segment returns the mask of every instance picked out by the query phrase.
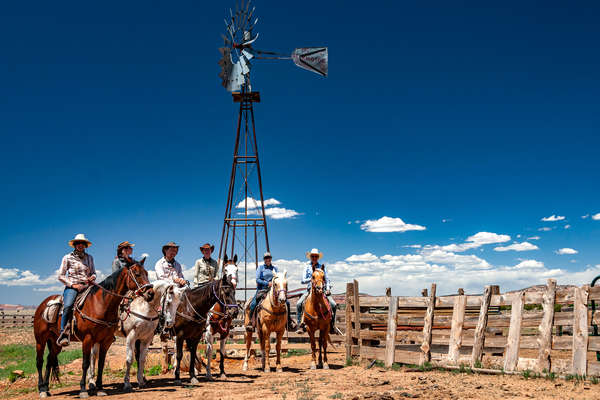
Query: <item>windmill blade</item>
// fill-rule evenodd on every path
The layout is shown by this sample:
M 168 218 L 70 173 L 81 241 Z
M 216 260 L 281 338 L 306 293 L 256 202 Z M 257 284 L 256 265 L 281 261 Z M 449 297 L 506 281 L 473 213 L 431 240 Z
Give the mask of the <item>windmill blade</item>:
M 328 47 L 307 47 L 305 48 L 297 48 L 293 51 L 291 56 L 294 63 L 299 67 L 316 73 L 322 76 L 326 77 L 328 73 Z
M 225 43 L 225 45 L 230 45 L 232 43 L 231 40 L 228 39 L 225 35 L 221 34 L 221 36 L 223 39 Z

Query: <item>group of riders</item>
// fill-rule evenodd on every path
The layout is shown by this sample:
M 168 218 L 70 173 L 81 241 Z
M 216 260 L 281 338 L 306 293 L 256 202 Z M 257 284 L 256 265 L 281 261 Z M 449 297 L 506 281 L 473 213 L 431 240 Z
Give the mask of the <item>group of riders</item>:
M 77 296 L 95 283 L 96 273 L 93 257 L 86 251 L 92 243 L 82 234 L 77 234 L 68 244 L 74 249 L 63 257 L 59 271 L 58 280 L 66 286 L 63 293 L 63 315 L 61 321 L 61 332 L 57 340 L 58 346 L 65 346 L 69 344 L 69 337 L 67 329 L 73 314 L 73 307 Z M 289 300 L 287 304 L 288 330 L 297 329 L 297 334 L 306 331 L 302 320 L 303 310 L 303 305 L 311 288 L 311 278 L 314 270 L 322 270 L 325 277 L 325 294 L 333 312 L 330 331 L 333 332 L 335 318 L 336 304 L 331 295 L 331 284 L 325 264 L 318 263 L 323 255 L 315 248 L 305 254 L 309 260 L 305 267 L 300 284 L 307 285 L 307 291 L 303 293 L 297 304 L 297 321 L 291 320 Z M 272 255 L 267 251 L 263 257 L 264 263 L 256 269 L 256 292 L 246 310 L 245 317 L 245 325 L 247 330 L 253 330 L 253 316 L 260 302 L 270 290 L 274 273 L 279 272 L 277 267 L 272 264 Z M 175 243 L 171 241 L 162 246 L 163 257 L 156 262 L 155 269 L 157 279 L 171 282 L 181 287 L 190 284 L 185 280 L 181 265 L 175 258 L 180 247 Z M 200 247 L 203 256 L 195 262 L 193 286 L 202 286 L 216 279 L 219 271 L 219 263 L 211 257 L 215 246 L 207 243 Z M 112 264 L 113 273 L 124 267 L 129 267 L 137 262 L 132 256 L 135 244 L 125 241 L 117 245 L 116 256 Z

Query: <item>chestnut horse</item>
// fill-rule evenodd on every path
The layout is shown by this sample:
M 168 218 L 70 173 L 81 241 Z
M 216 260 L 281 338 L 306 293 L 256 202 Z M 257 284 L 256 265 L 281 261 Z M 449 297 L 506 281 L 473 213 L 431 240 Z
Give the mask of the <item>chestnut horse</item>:
M 281 361 L 281 341 L 287 325 L 287 287 L 286 271 L 279 273 L 274 272 L 271 287 L 265 298 L 256 309 L 257 327 L 257 333 L 260 341 L 262 357 L 262 367 L 265 372 L 270 372 L 269 354 L 270 352 L 270 336 L 271 332 L 276 332 L 276 372 L 282 372 Z M 252 331 L 246 331 L 245 339 L 247 352 L 243 364 L 243 371 L 248 370 L 248 363 L 253 335 Z
M 237 314 L 233 315 L 227 313 L 227 305 L 221 301 L 217 301 L 207 314 L 206 331 L 204 337 L 206 344 L 206 375 L 209 380 L 212 379 L 211 370 L 211 364 L 214 336 L 219 333 L 220 346 L 219 350 L 220 356 L 220 378 L 226 378 L 224 367 L 226 341 L 229 335 L 233 320 Z M 237 256 L 232 260 L 225 259 L 225 264 L 223 269 L 224 275 L 228 276 L 233 287 L 237 287 L 238 275 L 238 268 L 236 264 Z
M 313 271 L 311 282 L 312 286 L 311 291 L 304 304 L 304 321 L 310 338 L 312 353 L 311 369 L 316 369 L 316 352 L 315 333 L 319 330 L 319 347 L 318 366 L 324 369 L 329 369 L 327 361 L 327 343 L 330 342 L 329 333 L 332 315 L 331 307 L 324 293 L 325 279 L 323 270 L 317 269 Z
M 211 281 L 204 285 L 185 291 L 177 311 L 177 316 L 173 329 L 176 336 L 176 350 L 175 385 L 181 385 L 180 372 L 181 361 L 183 357 L 183 347 L 184 339 L 190 354 L 190 363 L 189 367 L 190 383 L 194 385 L 199 383 L 195 371 L 196 351 L 198 343 L 204 334 L 208 311 L 217 303 L 221 303 L 226 310 L 224 314 L 233 319 L 237 316 L 237 305 L 235 301 L 235 289 L 231 275 L 224 274 L 222 279 Z M 210 373 L 207 371 L 207 378 L 211 379 Z
M 95 342 L 100 344 L 98 363 L 97 395 L 102 396 L 107 394 L 102 390 L 102 374 L 107 351 L 114 340 L 114 335 L 117 325 L 119 304 L 130 289 L 150 300 L 153 296 L 152 286 L 149 284 L 147 271 L 143 268 L 143 260 L 131 266 L 122 268 L 116 271 L 99 284 L 94 284 L 81 308 L 75 303 L 72 321 L 75 325 L 72 340 L 81 341 L 83 354 L 81 387 L 80 398 L 87 398 L 86 377 L 90 362 L 90 353 Z M 62 317 L 58 317 L 56 322 L 49 323 L 43 319 L 42 315 L 48 301 L 58 298 L 57 294 L 45 299 L 36 310 L 34 318 L 34 333 L 36 341 L 36 361 L 38 373 L 38 387 L 39 393 L 42 398 L 49 395 L 49 380 L 51 371 L 54 378 L 58 380 L 59 367 L 58 362 L 58 355 L 62 349 L 56 342 L 60 332 L 60 322 Z M 46 364 L 45 377 L 42 376 L 43 362 L 43 357 L 46 345 L 49 349 Z

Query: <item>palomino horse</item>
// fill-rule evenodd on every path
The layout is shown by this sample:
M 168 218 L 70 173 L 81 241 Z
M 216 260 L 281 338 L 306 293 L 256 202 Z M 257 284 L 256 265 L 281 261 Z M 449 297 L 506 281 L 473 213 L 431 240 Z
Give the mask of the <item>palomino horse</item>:
M 183 345 L 184 339 L 190 354 L 190 363 L 189 368 L 191 384 L 198 384 L 199 382 L 195 374 L 195 367 L 196 351 L 198 343 L 202 337 L 206 326 L 207 314 L 214 304 L 218 302 L 223 304 L 226 310 L 225 314 L 233 319 L 237 316 L 237 305 L 235 302 L 235 288 L 233 284 L 233 278 L 225 273 L 221 279 L 214 280 L 202 286 L 187 290 L 183 294 L 183 298 L 177 311 L 177 315 L 174 329 L 176 336 L 176 354 L 175 377 L 175 384 L 181 384 L 180 375 L 181 360 L 183 356 Z M 210 373 L 207 373 L 207 378 L 211 379 Z
M 73 331 L 74 339 L 82 342 L 83 359 L 80 398 L 87 398 L 88 394 L 86 390 L 86 376 L 90 363 L 90 353 L 94 344 L 99 343 L 97 395 L 102 396 L 107 394 L 102 389 L 102 375 L 106 354 L 114 339 L 114 333 L 117 328 L 119 304 L 130 289 L 150 300 L 153 296 L 152 285 L 149 284 L 147 271 L 143 268 L 143 260 L 133 265 L 117 270 L 103 281 L 91 288 L 82 307 L 75 305 L 72 321 L 76 325 Z M 48 302 L 59 297 L 55 295 L 47 298 L 38 306 L 34 318 L 34 333 L 36 340 L 36 344 L 38 379 L 38 388 L 41 398 L 49 395 L 49 377 L 51 370 L 54 377 L 58 380 L 58 355 L 62 348 L 55 343 L 59 335 L 60 317 L 53 323 L 46 322 L 42 316 Z M 43 357 L 46 345 L 50 348 L 47 356 L 45 377 L 42 377 Z
M 137 372 L 138 388 L 144 388 L 147 382 L 144 371 L 146 356 L 161 316 L 164 320 L 164 327 L 168 329 L 172 328 L 175 321 L 176 311 L 180 303 L 184 288 L 180 288 L 169 281 L 159 280 L 152 283 L 155 295 L 151 301 L 146 301 L 141 297 L 135 298 L 121 314 L 122 324 L 116 334 L 126 338 L 126 370 L 124 378 L 124 391 L 128 392 L 132 390 L 130 382 L 130 369 L 135 357 L 138 365 Z M 88 383 L 90 388 L 95 386 L 94 374 L 95 358 L 100 347 L 96 343 L 92 349 Z
M 316 351 L 315 334 L 318 329 L 319 332 L 319 347 L 318 366 L 324 369 L 329 369 L 327 361 L 327 344 L 330 342 L 329 333 L 332 315 L 332 311 L 324 292 L 325 279 L 323 270 L 313 270 L 311 281 L 312 286 L 311 291 L 305 302 L 303 314 L 304 320 L 311 343 L 312 354 L 311 369 L 316 369 Z
M 287 325 L 287 286 L 286 271 L 279 273 L 274 273 L 270 290 L 261 304 L 257 307 L 256 316 L 257 333 L 260 341 L 262 357 L 262 367 L 265 372 L 270 372 L 269 354 L 270 352 L 270 336 L 271 332 L 276 332 L 276 372 L 282 372 L 280 357 L 281 353 L 281 341 Z M 246 331 L 245 339 L 247 352 L 244 360 L 243 367 L 244 372 L 248 369 L 248 362 L 253 335 L 252 331 Z
M 206 377 L 212 380 L 211 369 L 211 365 L 214 335 L 219 334 L 220 346 L 219 350 L 220 356 L 220 360 L 219 364 L 220 370 L 220 378 L 226 378 L 224 367 L 226 340 L 229 334 L 233 320 L 237 314 L 233 315 L 226 313 L 227 305 L 221 301 L 219 299 L 209 311 L 207 316 L 206 329 L 204 337 L 206 344 L 206 357 L 207 361 L 206 368 Z M 224 275 L 228 276 L 234 288 L 237 286 L 238 276 L 238 268 L 236 264 L 237 258 L 235 255 L 233 260 L 229 260 L 225 257 Z

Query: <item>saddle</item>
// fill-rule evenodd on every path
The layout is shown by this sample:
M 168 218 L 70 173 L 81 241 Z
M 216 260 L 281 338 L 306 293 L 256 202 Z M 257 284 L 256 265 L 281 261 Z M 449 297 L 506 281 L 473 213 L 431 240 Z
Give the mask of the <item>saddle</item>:
M 64 302 L 62 295 L 59 295 L 53 299 L 48 301 L 44 310 L 42 313 L 42 318 L 47 322 L 52 324 L 57 322 L 58 316 L 62 314 Z M 77 295 L 74 304 L 74 308 L 81 308 L 83 305 L 92 287 L 93 286 L 89 286 L 88 288 L 81 292 Z

